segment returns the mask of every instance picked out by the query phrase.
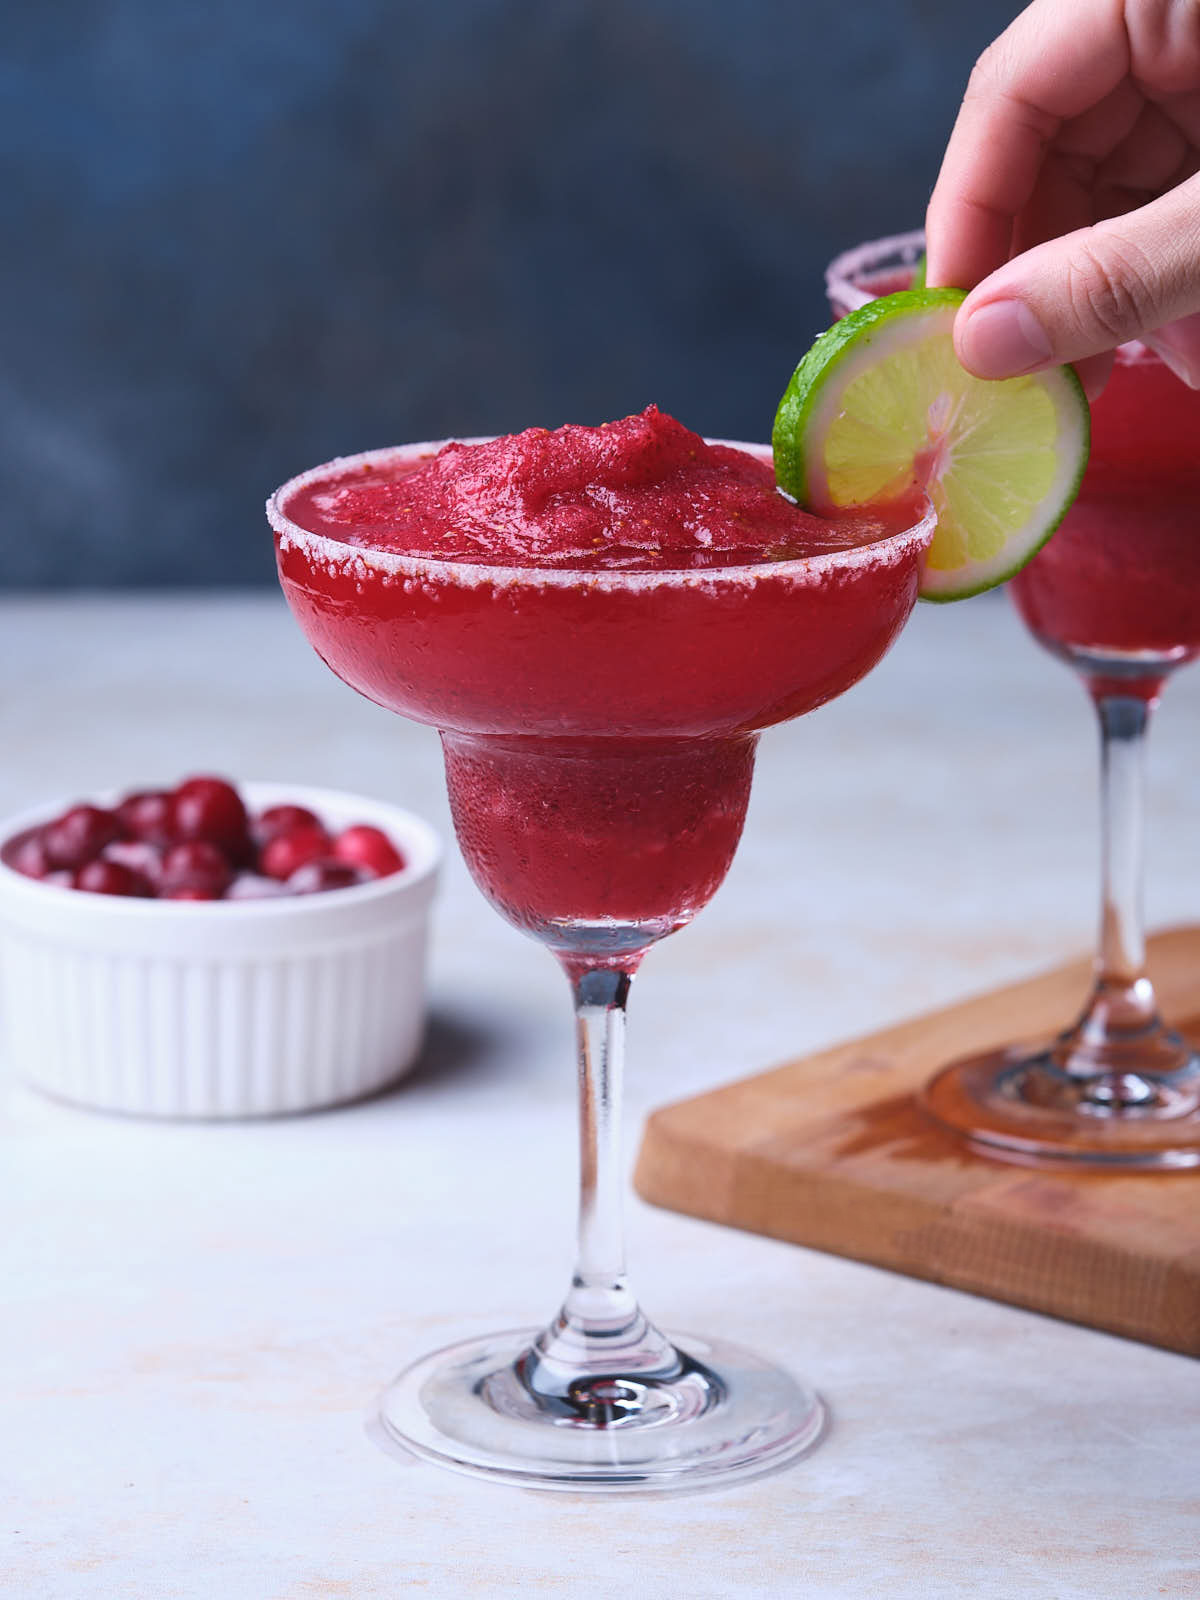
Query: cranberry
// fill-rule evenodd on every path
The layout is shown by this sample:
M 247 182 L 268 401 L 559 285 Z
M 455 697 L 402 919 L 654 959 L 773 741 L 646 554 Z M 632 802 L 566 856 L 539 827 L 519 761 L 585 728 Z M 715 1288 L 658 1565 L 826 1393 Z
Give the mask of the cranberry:
M 241 857 L 248 845 L 248 820 L 244 805 L 236 789 L 224 779 L 204 776 L 188 778 L 174 792 L 172 804 L 173 836 L 180 841 L 200 840 L 219 847 L 228 855 Z
M 153 893 L 152 886 L 144 876 L 119 862 L 102 859 L 94 859 L 85 863 L 74 875 L 73 888 L 106 895 L 147 897 Z
M 296 894 L 306 894 L 354 886 L 361 881 L 358 872 L 346 863 L 330 859 L 318 859 L 307 862 L 290 875 L 287 881 L 288 890 Z
M 163 872 L 163 852 L 154 844 L 143 839 L 116 840 L 105 847 L 101 854 L 101 859 L 117 863 L 138 873 L 156 887 L 161 883 Z
M 127 794 L 115 810 L 124 832 L 132 838 L 163 846 L 173 842 L 173 796 L 165 791 L 140 791 Z
M 233 878 L 233 872 L 227 857 L 216 845 L 205 840 L 194 839 L 172 846 L 163 860 L 161 890 L 167 898 L 220 898 Z
M 405 864 L 404 858 L 383 831 L 371 825 L 360 824 L 348 827 L 339 834 L 333 844 L 333 856 L 376 877 L 384 877 L 402 870 Z
M 121 824 L 114 813 L 88 804 L 80 804 L 43 827 L 42 836 L 50 865 L 56 868 L 76 870 L 97 856 L 104 847 L 118 837 L 121 831 Z
M 264 810 L 251 824 L 251 832 L 260 849 L 279 834 L 301 827 L 322 827 L 320 820 L 310 809 L 292 804 L 280 804 Z
M 3 855 L 6 864 L 22 875 L 35 879 L 45 879 L 52 870 L 43 835 L 43 830 L 35 829 L 17 836 L 6 845 Z
M 258 860 L 258 871 L 264 875 L 279 880 L 288 880 L 300 867 L 327 855 L 330 849 L 330 837 L 321 826 L 304 825 L 276 835 L 263 847 Z

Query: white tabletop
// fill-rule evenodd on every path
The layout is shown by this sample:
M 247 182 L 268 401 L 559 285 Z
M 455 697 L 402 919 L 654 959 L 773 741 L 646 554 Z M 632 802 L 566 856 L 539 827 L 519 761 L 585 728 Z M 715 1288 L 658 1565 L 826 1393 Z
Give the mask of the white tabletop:
M 452 855 L 435 921 L 430 1049 L 413 1079 L 377 1101 L 321 1115 L 238 1125 L 145 1124 L 63 1108 L 9 1081 L 0 1113 L 0 1441 L 0 1593 L 26 1600 L 320 1600 L 401 1595 L 689 1600 L 802 1595 L 808 1600 L 1135 1600 L 1200 1596 L 1200 1372 L 1190 1360 L 805 1250 L 630 1204 L 631 1262 L 647 1309 L 670 1326 L 728 1335 L 792 1365 L 828 1397 L 835 1425 L 815 1454 L 785 1474 L 720 1494 L 624 1502 L 521 1492 L 390 1459 L 367 1440 L 363 1422 L 378 1386 L 413 1356 L 458 1337 L 549 1317 L 566 1282 L 573 1233 L 574 1089 L 567 993 L 553 962 L 489 911 Z M 1079 686 L 1029 642 L 1001 601 L 920 610 L 891 658 L 843 701 L 764 739 L 745 841 L 725 887 L 696 923 L 648 957 L 631 1008 L 629 1154 L 647 1109 L 1028 971 L 1088 946 L 1094 924 L 1096 811 L 1092 720 Z M 310 653 L 275 595 L 9 599 L 0 602 L 0 810 L 203 770 L 331 785 L 399 800 L 447 827 L 437 739 L 352 696 Z M 1157 923 L 1200 917 L 1200 671 L 1170 686 L 1152 746 L 1149 910 Z

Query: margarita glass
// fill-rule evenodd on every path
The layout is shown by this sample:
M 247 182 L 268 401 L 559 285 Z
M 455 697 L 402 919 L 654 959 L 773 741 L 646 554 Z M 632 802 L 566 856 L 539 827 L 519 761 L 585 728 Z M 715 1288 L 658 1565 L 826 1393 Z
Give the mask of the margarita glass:
M 1016 608 L 1039 643 L 1079 674 L 1099 716 L 1102 785 L 1102 904 L 1093 989 L 1079 1020 L 1046 1046 L 1001 1048 L 948 1066 L 925 1087 L 922 1100 L 931 1116 L 984 1153 L 1019 1161 L 1156 1168 L 1200 1165 L 1200 1066 L 1191 1047 L 1163 1023 L 1146 969 L 1141 901 L 1144 747 L 1149 720 L 1170 672 L 1200 655 L 1200 393 L 1190 389 L 1146 346 L 1131 343 L 1118 350 L 1110 382 L 1092 409 L 1091 454 L 1079 495 L 1050 541 L 1010 584 Z M 840 316 L 877 295 L 905 288 L 923 251 L 922 233 L 863 245 L 832 262 L 826 276 L 831 307 Z
M 345 459 L 302 475 L 277 491 L 269 506 L 284 593 L 305 634 L 332 670 L 371 700 L 440 729 L 455 831 L 470 869 L 494 907 L 557 956 L 571 985 L 577 1021 L 581 1172 L 578 1261 L 561 1311 L 548 1326 L 483 1337 L 418 1360 L 383 1393 L 382 1426 L 411 1451 L 454 1468 L 536 1487 L 601 1490 L 692 1488 L 754 1475 L 789 1463 L 819 1438 L 824 1412 L 814 1392 L 764 1360 L 720 1340 L 663 1334 L 645 1318 L 629 1286 L 624 1259 L 619 1119 L 625 998 L 647 947 L 687 922 L 715 891 L 731 862 L 746 811 L 757 735 L 764 727 L 804 713 L 847 689 L 881 658 L 911 612 L 934 519 L 925 500 L 913 500 L 882 514 L 865 542 L 806 557 L 694 569 L 624 570 L 491 565 L 366 549 L 311 530 L 313 495 L 359 471 L 400 479 L 437 453 L 438 445 L 417 445 Z M 743 445 L 762 464 L 770 452 Z

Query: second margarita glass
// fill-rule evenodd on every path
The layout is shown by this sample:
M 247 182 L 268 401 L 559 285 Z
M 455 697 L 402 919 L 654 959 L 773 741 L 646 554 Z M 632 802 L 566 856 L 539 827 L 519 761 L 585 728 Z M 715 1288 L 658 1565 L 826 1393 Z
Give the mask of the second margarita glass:
M 1023 1162 L 1165 1169 L 1200 1165 L 1200 1064 L 1190 1046 L 1163 1022 L 1146 968 L 1141 902 L 1144 744 L 1151 714 L 1169 674 L 1200 655 L 1200 393 L 1186 387 L 1151 350 L 1135 343 L 1119 349 L 1110 382 L 1092 409 L 1091 456 L 1078 497 L 1048 544 L 1011 582 L 1012 598 L 1036 641 L 1079 674 L 1097 712 L 1101 737 L 1102 835 L 1101 922 L 1092 993 L 1079 1020 L 1046 1046 L 1002 1048 L 949 1065 L 924 1088 L 923 1105 L 935 1119 L 983 1153 Z M 828 296 L 836 316 L 908 285 L 925 246 L 922 233 L 865 244 L 834 260 L 826 274 Z

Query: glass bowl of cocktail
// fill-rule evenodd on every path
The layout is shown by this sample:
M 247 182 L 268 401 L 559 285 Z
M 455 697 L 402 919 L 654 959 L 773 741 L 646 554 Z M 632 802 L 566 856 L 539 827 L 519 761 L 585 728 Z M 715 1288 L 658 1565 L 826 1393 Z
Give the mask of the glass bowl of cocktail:
M 1019 613 L 1039 644 L 1079 674 L 1098 715 L 1101 744 L 1102 826 L 1101 918 L 1093 986 L 1081 1016 L 1056 1039 L 1035 1048 L 1004 1047 L 948 1066 L 926 1089 L 922 1102 L 935 1119 L 983 1153 L 1023 1162 L 1154 1169 L 1200 1166 L 1200 1064 L 1191 1046 L 1163 1022 L 1146 966 L 1141 901 L 1144 743 L 1151 714 L 1171 672 L 1200 655 L 1200 398 L 1149 347 L 1132 343 L 1118 350 L 1110 380 L 1091 412 L 1091 455 L 1073 506 L 1045 548 L 1015 576 L 1010 590 Z M 861 246 L 832 262 L 826 276 L 830 304 L 839 316 L 896 287 L 922 258 L 923 235 L 916 233 Z
M 751 1476 L 792 1461 L 818 1439 L 824 1411 L 812 1391 L 769 1362 L 723 1340 L 661 1333 L 642 1313 L 625 1276 L 618 1127 L 625 999 L 646 949 L 693 917 L 720 885 L 741 834 L 759 732 L 838 696 L 876 665 L 914 606 L 934 520 L 919 494 L 831 523 L 806 516 L 776 491 L 765 447 L 710 445 L 653 410 L 604 429 L 537 430 L 489 445 L 416 445 L 343 459 L 292 479 L 269 502 L 284 593 L 308 639 L 337 674 L 369 699 L 440 730 L 455 829 L 470 870 L 495 908 L 557 956 L 570 983 L 577 1019 L 581 1163 L 578 1261 L 561 1311 L 548 1326 L 483 1337 L 416 1361 L 384 1392 L 380 1421 L 395 1441 L 444 1465 L 531 1486 L 596 1490 L 692 1488 Z M 556 534 L 515 540 L 510 525 L 545 509 Z

